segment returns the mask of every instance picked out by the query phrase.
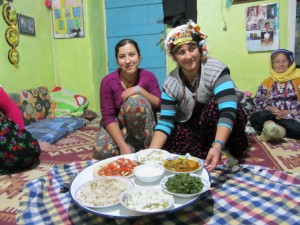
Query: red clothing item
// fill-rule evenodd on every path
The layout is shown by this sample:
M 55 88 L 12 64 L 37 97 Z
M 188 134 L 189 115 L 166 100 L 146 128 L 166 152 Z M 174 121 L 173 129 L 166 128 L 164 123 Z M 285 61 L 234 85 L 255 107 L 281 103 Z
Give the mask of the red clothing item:
M 120 110 L 120 108 L 123 102 L 121 96 L 122 93 L 125 89 L 122 87 L 119 75 L 119 68 L 118 70 L 107 75 L 102 79 L 100 87 L 100 105 L 103 122 L 105 127 L 112 122 L 116 122 L 116 118 Z M 138 85 L 143 88 L 150 93 L 160 98 L 161 94 L 161 91 L 159 87 L 158 82 L 155 76 L 152 72 L 142 69 L 138 69 L 138 78 L 134 86 Z M 159 111 L 160 108 L 153 110 Z
M 0 110 L 15 123 L 20 126 L 23 127 L 24 127 L 24 122 L 21 110 L 18 107 L 12 100 L 4 90 L 1 86 L 0 88 Z

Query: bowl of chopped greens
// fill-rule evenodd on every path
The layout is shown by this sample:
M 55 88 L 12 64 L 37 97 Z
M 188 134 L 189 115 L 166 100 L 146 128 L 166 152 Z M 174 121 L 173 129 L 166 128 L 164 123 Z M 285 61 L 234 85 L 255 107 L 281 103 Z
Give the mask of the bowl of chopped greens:
M 186 198 L 190 197 L 194 197 L 203 193 L 210 189 L 210 181 L 201 177 L 201 175 L 190 173 L 178 173 L 165 177 L 160 183 L 162 190 L 169 194 L 171 194 L 178 197 L 182 197 Z

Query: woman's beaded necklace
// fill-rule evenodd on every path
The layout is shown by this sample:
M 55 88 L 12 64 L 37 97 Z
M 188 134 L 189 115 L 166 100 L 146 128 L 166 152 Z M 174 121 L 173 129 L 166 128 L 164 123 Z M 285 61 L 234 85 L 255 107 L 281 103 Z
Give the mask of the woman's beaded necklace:
M 124 76 L 123 76 L 121 72 L 120 73 L 120 79 L 122 83 L 123 83 L 126 88 L 132 87 L 135 83 L 137 79 L 138 76 L 135 76 L 135 79 L 131 81 L 129 80 Z

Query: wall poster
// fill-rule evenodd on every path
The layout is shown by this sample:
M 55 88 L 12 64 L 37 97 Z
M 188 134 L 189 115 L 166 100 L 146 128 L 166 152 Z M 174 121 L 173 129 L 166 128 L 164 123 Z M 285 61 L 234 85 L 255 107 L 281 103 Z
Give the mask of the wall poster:
M 83 7 L 82 0 L 52 0 L 52 10 L 53 28 L 53 32 L 54 38 L 65 38 L 84 37 L 84 26 L 83 11 Z
M 264 5 L 259 5 L 248 7 L 246 9 L 246 35 L 247 49 L 249 52 L 264 51 L 271 51 L 275 50 L 279 48 L 279 4 L 262 4 Z

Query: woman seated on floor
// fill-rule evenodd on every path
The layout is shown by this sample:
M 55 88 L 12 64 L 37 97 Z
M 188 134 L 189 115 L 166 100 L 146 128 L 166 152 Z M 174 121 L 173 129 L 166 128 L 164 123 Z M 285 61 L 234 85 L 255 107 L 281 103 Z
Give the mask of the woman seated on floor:
M 300 95 L 299 91 L 300 85 L 300 70 L 296 68 L 293 52 L 283 49 L 278 49 L 271 54 L 270 69 L 270 76 L 261 83 L 254 98 L 255 109 L 254 113 L 250 116 L 250 122 L 253 128 L 261 132 L 260 139 L 262 141 L 268 141 L 272 139 L 278 139 L 286 137 L 296 139 L 300 139 Z
M 9 97 L 2 87 L 0 85 L 0 171 L 11 172 L 19 171 L 30 167 L 34 164 L 39 161 L 40 151 L 40 147 L 38 142 L 24 127 L 24 123 L 21 111 L 13 101 Z
M 154 127 L 156 123 L 155 118 L 155 114 L 160 108 L 160 98 L 161 92 L 156 78 L 154 74 L 147 70 L 138 68 L 141 61 L 141 56 L 139 48 L 136 42 L 130 39 L 123 39 L 115 45 L 115 55 L 117 63 L 119 67 L 116 71 L 105 76 L 101 82 L 100 91 L 100 99 L 102 119 L 100 125 L 100 130 L 97 134 L 93 157 L 96 159 L 103 159 L 122 154 L 128 154 L 149 147 L 152 138 Z
M 161 110 L 161 116 L 155 131 L 150 147 L 153 148 L 161 148 L 169 151 L 173 153 L 184 155 L 188 153 L 194 156 L 205 159 L 205 166 L 208 171 L 212 171 L 218 164 L 224 149 L 230 149 L 226 153 L 228 157 L 232 158 L 231 154 L 236 157 L 241 157 L 246 149 L 248 144 L 245 128 L 247 118 L 241 106 L 239 106 L 234 83 L 231 78 L 229 68 L 217 59 L 209 58 L 206 42 L 206 35 L 200 31 L 200 26 L 191 21 L 186 24 L 176 27 L 167 36 L 165 42 L 165 48 L 172 59 L 177 63 L 177 67 L 169 74 L 164 82 L 163 87 Z M 238 160 L 234 159 L 232 163 L 236 164 Z

